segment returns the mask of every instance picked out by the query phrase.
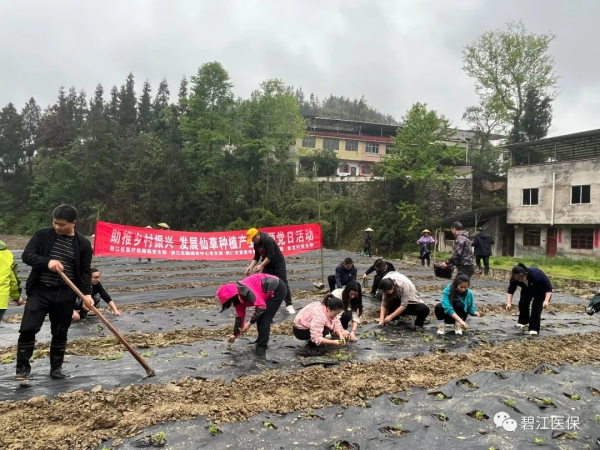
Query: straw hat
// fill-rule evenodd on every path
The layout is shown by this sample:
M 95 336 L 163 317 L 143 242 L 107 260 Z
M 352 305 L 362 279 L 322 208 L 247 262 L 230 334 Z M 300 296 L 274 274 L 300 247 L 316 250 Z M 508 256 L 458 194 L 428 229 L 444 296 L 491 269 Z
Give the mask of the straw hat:
M 425 228 L 422 232 L 422 234 L 428 233 L 431 234 L 430 230 L 426 229 Z
M 363 231 L 369 232 L 373 232 L 374 230 L 372 228 L 368 228 Z

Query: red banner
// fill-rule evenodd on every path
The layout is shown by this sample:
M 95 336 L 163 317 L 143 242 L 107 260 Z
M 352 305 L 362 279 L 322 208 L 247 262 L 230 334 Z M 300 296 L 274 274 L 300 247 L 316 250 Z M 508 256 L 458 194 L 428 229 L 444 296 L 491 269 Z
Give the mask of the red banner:
M 251 259 L 254 255 L 253 243 L 247 245 L 246 230 L 215 232 L 184 232 L 136 227 L 103 222 L 97 222 L 94 244 L 94 255 L 139 258 L 187 260 L 242 260 Z M 322 242 L 321 228 L 319 224 L 296 225 L 266 228 L 260 228 L 260 232 L 265 232 L 275 239 L 285 257 L 314 250 L 321 248 Z

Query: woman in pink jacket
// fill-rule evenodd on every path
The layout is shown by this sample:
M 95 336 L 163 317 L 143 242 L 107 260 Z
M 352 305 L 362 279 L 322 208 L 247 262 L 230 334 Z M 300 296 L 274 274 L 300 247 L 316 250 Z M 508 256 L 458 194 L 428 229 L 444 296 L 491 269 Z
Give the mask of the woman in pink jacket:
M 340 321 L 337 316 L 344 311 L 344 305 L 341 299 L 328 294 L 322 302 L 313 302 L 301 309 L 295 318 L 293 326 L 293 334 L 297 339 L 307 341 L 307 348 L 314 349 L 318 346 L 326 344 L 339 346 L 344 345 L 349 334 L 346 330 L 343 329 Z M 339 336 L 338 340 L 329 339 L 325 337 L 330 334 Z
M 287 286 L 275 276 L 260 273 L 248 277 L 236 283 L 229 283 L 222 286 L 217 290 L 217 295 L 222 305 L 222 312 L 234 305 L 236 312 L 234 328 L 234 333 L 229 339 L 230 345 L 238 337 L 249 329 L 252 324 L 257 324 L 258 336 L 256 343 L 255 354 L 258 359 L 266 359 L 266 352 L 269 340 L 270 330 L 272 321 L 287 293 Z M 249 321 L 245 322 L 246 308 L 254 307 L 254 311 Z

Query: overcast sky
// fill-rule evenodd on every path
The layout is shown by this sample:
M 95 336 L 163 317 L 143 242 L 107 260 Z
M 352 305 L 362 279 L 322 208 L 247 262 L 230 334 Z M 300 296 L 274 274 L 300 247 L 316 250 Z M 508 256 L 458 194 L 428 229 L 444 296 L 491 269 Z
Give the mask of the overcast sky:
M 182 77 L 193 75 L 202 63 L 217 60 L 230 72 L 236 96 L 247 97 L 264 79 L 277 78 L 322 98 L 331 94 L 355 97 L 365 96 L 372 106 L 399 119 L 414 102 L 425 102 L 451 119 L 454 125 L 464 127 L 460 120 L 466 107 L 477 102 L 472 81 L 462 70 L 461 52 L 463 47 L 485 31 L 502 28 L 511 20 L 522 20 L 530 31 L 540 33 L 551 31 L 558 36 L 551 47 L 560 81 L 560 94 L 554 105 L 553 135 L 600 128 L 597 118 L 600 114 L 600 60 L 596 46 L 600 39 L 600 1 L 588 0 L 327 0 L 0 0 L 0 106 L 12 101 L 20 109 L 31 95 L 44 107 L 53 102 L 60 85 L 85 90 L 90 98 L 97 83 L 102 83 L 107 93 L 114 84 L 121 85 L 130 71 L 135 74 L 138 89 L 147 78 L 155 90 L 162 78 L 168 79 L 173 100 Z

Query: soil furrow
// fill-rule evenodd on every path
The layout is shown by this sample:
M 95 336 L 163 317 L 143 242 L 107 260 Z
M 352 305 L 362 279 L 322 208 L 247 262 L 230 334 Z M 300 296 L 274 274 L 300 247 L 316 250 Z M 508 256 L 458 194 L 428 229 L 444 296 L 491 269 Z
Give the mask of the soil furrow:
M 42 397 L 36 397 L 24 402 L 0 402 L 3 413 L 0 417 L 0 443 L 3 448 L 18 450 L 31 449 L 72 449 L 92 448 L 108 438 L 131 436 L 143 429 L 161 422 L 187 420 L 203 414 L 216 422 L 232 422 L 244 420 L 263 411 L 284 414 L 308 408 L 318 408 L 335 404 L 356 405 L 385 393 L 395 393 L 414 386 L 426 389 L 436 388 L 455 378 L 462 377 L 483 370 L 501 370 L 530 371 L 543 362 L 557 366 L 567 363 L 589 364 L 598 361 L 597 349 L 600 344 L 600 333 L 590 333 L 505 343 L 489 349 L 476 350 L 465 353 L 439 353 L 394 360 L 382 360 L 371 363 L 348 362 L 335 368 L 312 367 L 293 372 L 267 371 L 260 375 L 239 378 L 228 384 L 219 379 L 209 381 L 193 379 L 185 379 L 165 385 L 135 385 L 109 391 L 91 392 L 78 391 L 62 394 L 49 401 Z

